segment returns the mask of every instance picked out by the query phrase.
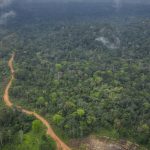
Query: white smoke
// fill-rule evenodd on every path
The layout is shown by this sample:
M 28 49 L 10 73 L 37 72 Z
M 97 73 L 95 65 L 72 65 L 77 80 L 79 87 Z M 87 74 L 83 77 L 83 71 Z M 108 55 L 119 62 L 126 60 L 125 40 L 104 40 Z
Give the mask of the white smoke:
M 12 18 L 16 16 L 16 13 L 15 12 L 11 10 L 12 11 L 6 11 L 8 12 L 4 11 L 3 13 L 3 8 L 8 7 L 10 4 L 11 6 L 11 3 L 15 0 L 0 0 L 0 10 L 1 8 L 0 13 L 1 11 L 0 18 L 0 25 L 7 23 L 7 21 L 11 18 Z
M 119 48 L 120 44 L 120 39 L 118 37 L 114 37 L 115 41 L 114 43 L 110 42 L 108 38 L 104 37 L 99 37 L 95 39 L 96 41 L 100 42 L 105 46 L 110 49 L 114 49 Z
M 7 23 L 7 22 L 10 18 L 14 18 L 16 15 L 17 14 L 13 11 L 8 11 L 10 12 L 6 12 L 0 16 L 0 25 Z

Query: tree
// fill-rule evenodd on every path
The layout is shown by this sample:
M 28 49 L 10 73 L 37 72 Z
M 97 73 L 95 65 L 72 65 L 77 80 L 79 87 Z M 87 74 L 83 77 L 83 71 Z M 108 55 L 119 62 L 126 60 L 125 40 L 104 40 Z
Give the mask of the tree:
M 56 64 L 55 67 L 58 73 L 57 74 L 57 80 L 61 79 L 60 78 L 60 72 L 62 68 L 62 65 L 60 64 Z
M 3 144 L 3 133 L 0 129 L 0 143 L 2 147 Z
M 50 94 L 50 97 L 53 104 L 56 102 L 57 98 L 57 94 L 58 93 L 54 92 Z
M 56 64 L 55 67 L 57 71 L 60 71 L 62 69 L 62 65 L 60 64 Z
M 24 136 L 23 130 L 20 130 L 19 133 L 19 139 L 21 145 L 23 141 L 23 134 Z
M 90 116 L 87 117 L 87 123 L 90 125 L 94 123 L 95 123 L 96 119 L 95 116 L 90 115 Z
M 84 109 L 80 108 L 78 110 L 77 108 L 77 112 L 76 110 L 78 116 L 80 117 L 84 116 L 85 112 Z
M 42 142 L 40 143 L 39 150 L 50 150 L 48 149 L 52 150 L 56 150 L 56 143 L 50 138 L 45 135 L 43 135 L 42 138 Z
M 36 105 L 40 107 L 40 108 L 45 105 L 45 101 L 44 97 L 39 97 L 36 103 Z
M 34 133 L 39 133 L 40 132 L 42 127 L 42 123 L 38 120 L 34 120 L 32 123 L 32 129 Z
M 53 117 L 54 124 L 55 122 L 58 126 L 60 124 L 63 119 L 63 117 L 59 114 L 55 114 Z

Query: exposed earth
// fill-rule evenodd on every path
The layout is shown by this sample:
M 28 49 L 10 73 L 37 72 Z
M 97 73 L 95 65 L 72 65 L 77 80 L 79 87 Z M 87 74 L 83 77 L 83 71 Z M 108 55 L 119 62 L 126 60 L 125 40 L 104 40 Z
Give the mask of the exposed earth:
M 118 142 L 110 140 L 110 139 L 106 137 L 100 138 L 98 138 L 94 136 L 90 136 L 90 137 L 83 139 L 78 140 L 74 139 L 76 140 L 71 140 L 70 143 L 73 147 L 76 147 L 76 149 L 81 150 L 139 150 L 139 146 L 128 141 L 122 140 L 118 141 Z

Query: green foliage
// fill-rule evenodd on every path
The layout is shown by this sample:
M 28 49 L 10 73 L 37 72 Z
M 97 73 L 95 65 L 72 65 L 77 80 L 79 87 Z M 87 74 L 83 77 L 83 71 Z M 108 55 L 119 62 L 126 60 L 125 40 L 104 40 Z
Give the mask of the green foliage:
M 42 128 L 42 123 L 38 120 L 34 120 L 32 123 L 32 128 L 33 132 L 38 133 L 39 133 Z
M 54 103 L 57 101 L 57 93 L 54 92 L 50 94 L 50 98 L 53 104 Z
M 53 140 L 49 138 L 45 135 L 43 135 L 42 138 L 43 141 L 40 145 L 39 150 L 47 150 L 51 149 L 52 150 L 56 150 L 56 144 Z
M 106 129 L 102 128 L 95 134 L 101 137 L 105 136 L 109 137 L 113 139 L 119 139 L 119 134 L 116 130 L 112 129 Z
M 58 23 L 46 23 L 42 22 L 38 24 L 27 24 L 20 29 L 16 31 L 19 38 L 16 43 L 17 46 L 15 64 L 16 74 L 16 79 L 10 91 L 13 99 L 31 109 L 39 109 L 42 114 L 49 117 L 51 121 L 57 125 L 57 128 L 69 137 L 83 137 L 91 133 L 107 129 L 109 133 L 104 132 L 106 135 L 119 138 L 125 138 L 134 139 L 135 141 L 148 147 L 150 143 L 149 141 L 150 137 L 149 121 L 150 107 L 149 101 L 150 93 L 150 85 L 149 87 L 150 77 L 149 67 L 150 61 L 149 57 L 150 41 L 149 37 L 150 29 L 150 21 L 144 18 L 141 20 L 135 20 L 135 22 L 127 22 L 124 26 L 119 19 L 116 23 L 111 21 L 103 23 L 98 21 L 73 23 L 68 22 Z M 116 48 L 110 48 L 101 42 L 96 40 L 99 37 L 104 37 L 114 44 Z M 7 53 L 3 51 L 3 56 L 8 57 Z M 4 64 L 0 64 L 0 69 L 3 70 Z M 117 46 L 117 39 L 121 39 Z M 6 69 L 3 74 L 7 75 Z
M 60 124 L 63 119 L 63 118 L 60 114 L 56 114 L 53 116 L 53 120 L 58 126 Z
M 54 141 L 51 138 L 47 137 L 46 132 L 47 131 L 43 130 L 41 122 L 40 122 L 37 120 L 33 120 L 33 118 L 32 117 L 28 117 L 20 112 L 14 109 L 14 110 L 12 110 L 4 109 L 0 110 L 0 149 L 3 150 L 45 150 L 47 149 L 56 150 L 56 145 Z M 32 131 L 31 128 L 31 124 L 32 126 Z
M 36 105 L 37 103 L 37 106 L 41 107 L 45 105 L 45 101 L 44 97 L 39 97 L 37 100 Z
M 81 117 L 84 116 L 85 112 L 83 109 L 79 108 L 78 110 L 77 108 L 77 115 Z
M 60 64 L 56 64 L 55 67 L 57 71 L 60 71 L 62 69 L 62 65 Z

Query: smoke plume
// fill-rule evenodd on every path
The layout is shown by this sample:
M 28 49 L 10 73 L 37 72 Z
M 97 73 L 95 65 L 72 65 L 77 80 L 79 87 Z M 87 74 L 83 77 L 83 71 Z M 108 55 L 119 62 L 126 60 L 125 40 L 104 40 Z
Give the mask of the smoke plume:
M 14 18 L 16 15 L 17 14 L 13 11 L 11 11 L 3 13 L 0 17 L 0 25 L 7 23 L 7 22 L 10 18 Z
M 7 11 L 3 11 L 3 8 L 5 8 L 9 6 L 10 4 L 11 6 L 11 3 L 15 0 L 0 0 L 0 25 L 2 25 L 6 23 L 7 23 L 7 21 L 11 18 L 15 17 L 16 15 L 16 13 L 12 10 L 5 12 Z

